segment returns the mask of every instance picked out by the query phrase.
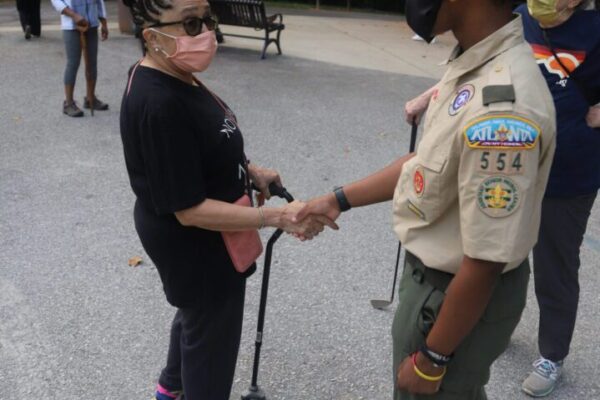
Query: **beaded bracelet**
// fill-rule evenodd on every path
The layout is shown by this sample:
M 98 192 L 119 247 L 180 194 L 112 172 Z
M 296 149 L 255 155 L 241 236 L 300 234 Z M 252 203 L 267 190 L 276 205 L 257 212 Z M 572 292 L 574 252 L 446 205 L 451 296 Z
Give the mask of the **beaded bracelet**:
M 437 376 L 430 376 L 422 372 L 417 366 L 416 360 L 418 352 L 415 352 L 412 356 L 412 360 L 414 372 L 421 378 L 427 381 L 432 382 L 437 382 L 443 379 L 447 371 L 446 367 L 443 368 L 443 371 L 441 375 Z

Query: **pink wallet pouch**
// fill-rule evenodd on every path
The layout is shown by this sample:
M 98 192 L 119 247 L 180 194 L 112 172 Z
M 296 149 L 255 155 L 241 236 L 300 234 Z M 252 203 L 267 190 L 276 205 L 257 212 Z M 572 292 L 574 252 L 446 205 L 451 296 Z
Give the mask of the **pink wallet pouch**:
M 252 266 L 257 259 L 262 253 L 263 249 L 258 230 L 249 230 L 245 231 L 221 232 L 227 251 L 237 272 L 242 273 L 246 272 L 250 266 Z M 245 194 L 233 204 L 242 206 L 251 207 L 251 200 L 249 196 Z

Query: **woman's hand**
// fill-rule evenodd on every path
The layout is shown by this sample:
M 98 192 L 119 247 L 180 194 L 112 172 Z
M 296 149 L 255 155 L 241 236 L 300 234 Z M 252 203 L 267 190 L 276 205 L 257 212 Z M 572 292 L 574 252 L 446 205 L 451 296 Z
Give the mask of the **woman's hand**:
M 266 199 L 270 199 L 271 195 L 268 188 L 270 184 L 274 182 L 279 186 L 283 186 L 279 175 L 277 171 L 265 168 L 263 168 L 253 164 L 249 164 L 248 168 L 251 179 L 255 185 L 261 192 Z
M 597 106 L 590 107 L 588 113 L 586 117 L 586 121 L 589 127 L 594 128 L 600 128 L 600 105 L 595 105 Z
M 107 20 L 104 18 L 100 18 L 101 26 L 101 40 L 104 41 L 108 39 L 109 33 L 108 27 L 107 24 Z
M 412 124 L 413 122 L 418 125 L 423 115 L 427 109 L 429 105 L 431 99 L 433 95 L 437 92 L 437 88 L 434 86 L 428 90 L 417 97 L 409 101 L 405 105 L 405 119 L 407 123 Z

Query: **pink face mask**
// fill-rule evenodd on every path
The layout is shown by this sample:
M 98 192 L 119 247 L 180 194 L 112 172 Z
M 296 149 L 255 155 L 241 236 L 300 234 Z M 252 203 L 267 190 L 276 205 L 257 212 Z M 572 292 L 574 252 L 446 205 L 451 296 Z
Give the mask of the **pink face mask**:
M 164 50 L 160 49 L 166 56 L 170 60 L 180 69 L 187 72 L 202 72 L 207 69 L 213 59 L 217 49 L 217 45 L 216 36 L 214 31 L 207 31 L 193 37 L 189 36 L 173 36 L 152 28 L 151 29 L 155 32 L 174 39 L 176 43 L 176 51 L 171 55 L 167 54 Z

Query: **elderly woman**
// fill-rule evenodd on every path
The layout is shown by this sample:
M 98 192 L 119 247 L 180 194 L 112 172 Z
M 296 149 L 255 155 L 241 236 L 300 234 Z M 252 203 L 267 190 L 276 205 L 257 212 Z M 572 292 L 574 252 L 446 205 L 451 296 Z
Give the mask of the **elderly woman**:
M 168 302 L 178 308 L 172 324 L 167 363 L 158 380 L 156 400 L 171 400 L 183 392 L 187 400 L 229 400 L 241 333 L 246 278 L 255 268 L 254 264 L 242 274 L 235 269 L 232 254 L 225 244 L 223 232 L 256 230 L 264 226 L 277 227 L 303 238 L 311 238 L 323 230 L 324 223 L 336 229 L 335 224 L 326 218 L 314 219 L 305 223 L 294 223 L 291 218 L 303 204 L 296 202 L 281 208 L 256 208 L 233 204 L 249 192 L 249 179 L 269 198 L 268 184 L 281 182 L 277 173 L 249 163 L 244 155 L 244 143 L 235 115 L 227 104 L 194 77 L 193 73 L 205 71 L 216 52 L 215 23 L 206 0 L 131 0 L 126 2 L 131 8 L 137 24 L 141 26 L 145 57 L 132 68 L 121 108 L 121 131 L 127 168 L 133 190 L 137 198 L 134 210 L 135 226 L 144 248 L 157 267 Z

